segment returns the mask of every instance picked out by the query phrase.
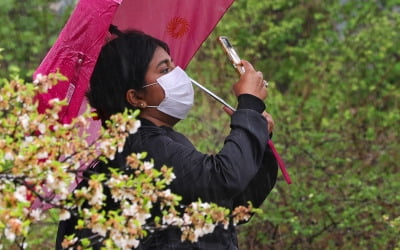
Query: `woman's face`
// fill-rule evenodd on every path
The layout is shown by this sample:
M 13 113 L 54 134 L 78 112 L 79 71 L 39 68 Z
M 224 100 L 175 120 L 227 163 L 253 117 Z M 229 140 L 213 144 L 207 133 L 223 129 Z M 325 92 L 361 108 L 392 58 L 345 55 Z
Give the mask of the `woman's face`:
M 176 67 L 172 60 L 169 54 L 161 47 L 157 47 L 151 60 L 149 64 L 148 69 L 145 76 L 145 86 L 150 84 L 155 83 L 158 78 L 168 73 Z M 153 85 L 143 89 L 144 91 L 145 99 L 148 105 L 159 105 L 164 98 L 165 94 L 163 88 L 158 84 Z
M 163 88 L 158 84 L 154 84 L 158 78 L 168 73 L 174 69 L 175 65 L 167 52 L 162 47 L 157 47 L 149 64 L 145 77 L 145 86 L 150 85 L 139 90 L 135 90 L 131 89 L 127 91 L 127 100 L 132 106 L 141 109 L 140 116 L 141 117 L 148 120 L 159 126 L 167 126 L 171 127 L 179 121 L 179 119 L 171 116 L 160 111 L 156 108 L 165 98 L 165 94 Z

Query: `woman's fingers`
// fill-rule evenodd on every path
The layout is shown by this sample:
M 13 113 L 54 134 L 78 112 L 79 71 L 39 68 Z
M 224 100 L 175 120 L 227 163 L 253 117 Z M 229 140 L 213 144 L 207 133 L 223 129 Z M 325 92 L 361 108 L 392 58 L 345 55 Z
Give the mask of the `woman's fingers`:
M 242 63 L 245 69 L 245 73 L 241 76 L 239 81 L 233 85 L 233 89 L 235 93 L 236 97 L 242 94 L 250 94 L 257 97 L 262 100 L 264 100 L 265 99 L 267 95 L 267 91 L 264 84 L 263 80 L 263 76 L 262 72 L 258 71 L 255 71 L 252 65 L 248 62 L 242 59 Z
M 235 112 L 226 106 L 224 106 L 223 109 L 228 115 L 233 116 L 231 115 Z
M 271 115 L 265 111 L 262 114 L 265 118 L 267 120 L 268 126 L 268 131 L 270 134 L 273 130 L 275 125 L 275 123 Z

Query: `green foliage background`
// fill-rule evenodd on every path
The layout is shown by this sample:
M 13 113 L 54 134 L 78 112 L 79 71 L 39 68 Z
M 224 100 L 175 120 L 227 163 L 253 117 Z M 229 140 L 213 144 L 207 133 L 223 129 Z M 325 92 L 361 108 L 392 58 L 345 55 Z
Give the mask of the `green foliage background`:
M 236 76 L 215 40 L 218 35 L 228 35 L 234 43 L 239 54 L 254 64 L 272 84 L 266 104 L 276 123 L 273 140 L 288 165 L 294 184 L 286 185 L 281 176 L 274 191 L 263 205 L 264 213 L 240 229 L 240 242 L 242 249 L 293 248 L 297 249 L 346 248 L 392 249 L 400 246 L 399 226 L 392 226 L 394 220 L 400 216 L 400 194 L 399 141 L 400 101 L 400 1 L 289 1 L 277 0 L 261 1 L 251 0 L 243 1 L 237 0 L 190 65 L 189 69 L 193 76 L 233 103 L 229 89 Z M 227 128 L 228 124 L 218 105 L 203 97 L 198 102 L 192 116 L 194 121 L 188 121 L 182 126 L 204 150 L 216 149 L 214 141 L 222 141 L 217 131 L 222 127 Z
M 28 81 L 31 81 L 31 77 L 34 71 L 53 44 L 67 19 L 74 5 L 74 0 L 31 0 L 27 1 L 13 0 L 0 0 L 0 48 L 4 49 L 3 53 L 3 58 L 0 58 L 0 77 L 8 77 L 10 73 L 16 73 Z
M 239 228 L 241 249 L 317 249 L 326 248 L 365 249 L 400 249 L 400 193 L 399 139 L 400 101 L 400 0 L 335 0 L 267 0 L 236 0 L 230 9 L 193 59 L 187 69 L 192 77 L 234 105 L 235 101 L 231 91 L 231 84 L 238 78 L 215 39 L 222 34 L 230 37 L 241 57 L 250 61 L 265 77 L 270 83 L 267 111 L 273 115 L 276 123 L 273 140 L 289 168 L 293 184 L 287 185 L 280 174 L 276 187 L 263 205 L 263 213 L 253 218 L 251 222 Z M 2 0 L 0 7 L 2 26 L 0 30 L 0 47 L 5 48 L 0 72 L 1 76 L 8 74 L 13 65 L 18 66 L 24 74 L 29 74 L 40 62 L 65 22 L 46 7 L 51 1 L 30 0 L 32 7 L 25 9 L 27 3 L 10 0 Z M 188 135 L 203 152 L 217 152 L 229 130 L 229 118 L 222 110 L 222 106 L 197 90 L 196 104 L 188 119 L 178 124 L 177 129 Z M 45 226 L 47 230 L 38 244 L 47 245 L 54 240 L 55 222 Z M 24 11 L 25 15 L 10 15 Z

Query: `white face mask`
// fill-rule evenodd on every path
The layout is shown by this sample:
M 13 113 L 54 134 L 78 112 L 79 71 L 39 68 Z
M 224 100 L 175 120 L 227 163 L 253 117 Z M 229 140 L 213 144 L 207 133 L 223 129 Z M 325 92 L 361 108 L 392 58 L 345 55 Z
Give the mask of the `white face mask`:
M 165 96 L 162 102 L 157 106 L 146 106 L 149 107 L 155 107 L 160 111 L 173 117 L 180 119 L 184 119 L 187 115 L 193 105 L 194 101 L 194 92 L 191 80 L 185 72 L 178 65 L 170 72 L 162 76 L 156 80 L 157 82 L 145 86 L 143 88 L 158 84 L 164 89 Z

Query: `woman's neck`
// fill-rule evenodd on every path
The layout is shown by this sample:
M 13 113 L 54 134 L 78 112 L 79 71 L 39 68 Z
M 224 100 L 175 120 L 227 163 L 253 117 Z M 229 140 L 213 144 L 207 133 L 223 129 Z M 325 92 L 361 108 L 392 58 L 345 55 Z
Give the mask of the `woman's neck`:
M 145 113 L 143 113 L 138 116 L 151 122 L 155 125 L 159 127 L 164 126 L 172 128 L 179 120 L 179 119 L 166 115 L 157 115 L 159 116 L 148 115 Z

